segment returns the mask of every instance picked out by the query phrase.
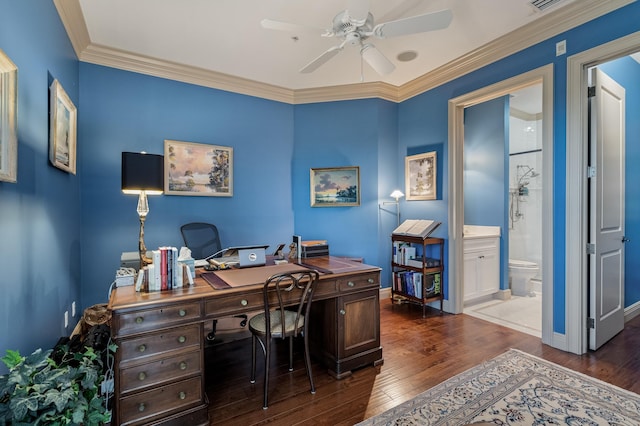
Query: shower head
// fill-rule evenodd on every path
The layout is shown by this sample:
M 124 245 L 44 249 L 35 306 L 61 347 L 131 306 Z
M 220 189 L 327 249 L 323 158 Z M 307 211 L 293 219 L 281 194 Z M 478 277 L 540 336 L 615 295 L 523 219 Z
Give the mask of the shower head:
M 539 173 L 532 170 L 531 169 L 530 177 L 534 178 L 540 176 L 540 174 Z

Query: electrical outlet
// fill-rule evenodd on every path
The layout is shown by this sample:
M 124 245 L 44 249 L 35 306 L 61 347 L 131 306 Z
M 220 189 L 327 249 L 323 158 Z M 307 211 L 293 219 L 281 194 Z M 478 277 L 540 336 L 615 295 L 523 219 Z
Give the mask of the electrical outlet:
M 566 54 L 566 40 L 562 40 L 562 41 L 556 43 L 556 56 L 560 56 Z
M 73 301 L 71 307 L 72 313 L 72 317 L 75 317 L 76 315 L 76 303 L 77 302 Z
M 69 313 L 70 312 L 66 311 L 64 313 L 64 328 L 68 328 L 69 322 Z

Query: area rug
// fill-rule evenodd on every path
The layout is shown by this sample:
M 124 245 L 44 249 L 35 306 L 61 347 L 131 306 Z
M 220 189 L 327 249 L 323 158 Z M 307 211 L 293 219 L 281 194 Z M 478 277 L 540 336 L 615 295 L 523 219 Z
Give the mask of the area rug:
M 513 349 L 493 359 L 470 369 L 434 387 L 412 399 L 379 415 L 363 421 L 358 425 L 457 425 L 480 424 L 515 425 L 640 425 L 640 396 L 609 384 L 517 350 Z

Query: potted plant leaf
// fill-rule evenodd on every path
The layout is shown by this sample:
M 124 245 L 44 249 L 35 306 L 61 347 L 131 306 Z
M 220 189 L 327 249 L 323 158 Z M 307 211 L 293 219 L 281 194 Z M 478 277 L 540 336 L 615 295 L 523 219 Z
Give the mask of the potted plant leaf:
M 85 347 L 79 352 L 70 351 L 68 345 L 59 345 L 54 349 L 43 351 L 39 349 L 26 357 L 20 355 L 18 351 L 8 350 L 6 356 L 0 359 L 9 369 L 9 374 L 0 376 L 0 425 L 102 425 L 110 421 L 110 412 L 107 408 L 107 395 L 100 391 L 105 377 L 101 356 L 91 347 Z M 111 356 L 115 349 L 115 345 L 110 345 L 105 356 Z

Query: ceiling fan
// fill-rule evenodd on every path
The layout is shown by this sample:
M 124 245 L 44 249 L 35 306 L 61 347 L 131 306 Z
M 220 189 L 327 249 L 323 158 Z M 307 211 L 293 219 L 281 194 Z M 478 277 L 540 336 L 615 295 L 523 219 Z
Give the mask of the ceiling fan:
M 374 18 L 370 11 L 370 0 L 347 0 L 346 8 L 334 17 L 331 28 L 324 31 L 320 36 L 327 37 L 335 37 L 343 41 L 341 43 L 330 48 L 300 69 L 300 73 L 311 73 L 334 57 L 347 45 L 359 46 L 361 57 L 379 74 L 383 75 L 391 73 L 395 68 L 394 64 L 381 53 L 368 39 L 372 37 L 382 39 L 443 29 L 449 26 L 453 16 L 451 10 L 444 10 L 391 21 L 378 24 L 374 24 Z M 262 27 L 268 29 L 288 31 L 310 30 L 301 25 L 264 19 L 261 22 Z

